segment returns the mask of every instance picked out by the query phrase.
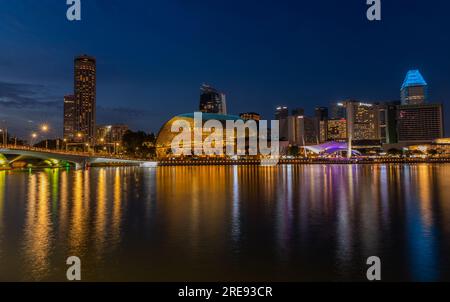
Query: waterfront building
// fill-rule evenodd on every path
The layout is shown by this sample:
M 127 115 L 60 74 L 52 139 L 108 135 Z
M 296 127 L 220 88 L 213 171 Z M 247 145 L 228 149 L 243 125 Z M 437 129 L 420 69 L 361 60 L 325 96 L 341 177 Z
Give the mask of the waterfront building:
M 416 105 L 425 103 L 427 98 L 427 89 L 428 85 L 419 71 L 420 70 L 411 70 L 407 72 L 407 73 L 403 83 L 401 87 L 401 99 L 402 105 Z
M 172 143 L 175 137 L 180 134 L 172 131 L 172 126 L 175 122 L 179 123 L 185 121 L 189 124 L 191 133 L 195 132 L 194 125 L 194 113 L 187 113 L 175 116 L 163 125 L 158 134 L 156 143 L 157 149 L 156 151 L 158 159 L 177 158 L 183 157 L 183 155 L 174 155 L 172 152 Z M 208 120 L 217 120 L 222 124 L 223 130 L 223 139 L 222 143 L 223 149 L 223 154 L 226 154 L 226 149 L 227 145 L 233 145 L 236 155 L 238 151 L 246 152 L 244 153 L 248 155 L 248 144 L 249 138 L 254 137 L 257 141 L 258 137 L 258 133 L 251 132 L 250 130 L 245 131 L 245 149 L 237 150 L 238 145 L 237 144 L 238 134 L 234 133 L 234 140 L 230 141 L 227 137 L 226 124 L 227 121 L 235 121 L 242 120 L 239 116 L 233 115 L 224 115 L 220 114 L 202 113 L 202 127 Z M 203 154 L 198 156 L 190 155 L 188 156 L 203 158 L 225 158 L 227 155 L 209 155 Z M 204 142 L 206 138 L 210 136 L 211 132 L 202 131 L 201 141 Z M 195 141 L 192 137 L 190 146 L 182 146 L 188 148 L 193 151 L 195 147 Z
M 399 143 L 418 142 L 430 142 L 436 139 L 444 137 L 443 112 L 442 104 L 419 104 L 417 105 L 401 105 L 397 106 L 397 123 L 398 141 Z
M 200 100 L 199 110 L 204 113 L 227 114 L 226 98 L 225 94 L 206 84 L 203 84 L 200 89 L 201 89 Z
M 346 110 L 347 122 L 347 134 L 349 138 L 353 141 L 376 141 L 379 143 L 380 138 L 379 135 L 379 117 L 378 106 L 373 104 L 353 100 L 349 100 L 349 101 L 342 102 Z
M 379 136 L 382 144 L 394 144 L 398 142 L 396 113 L 397 111 L 397 106 L 400 105 L 400 101 L 390 101 L 388 102 L 381 102 L 377 104 L 379 112 Z
M 276 108 L 275 115 L 275 120 L 279 120 L 279 133 L 280 141 L 287 141 L 288 139 L 288 127 L 289 127 L 288 123 L 289 111 L 287 106 L 279 106 Z
M 119 143 L 122 141 L 123 137 L 125 134 L 129 129 L 130 128 L 126 125 L 120 124 L 117 124 L 113 125 L 105 125 L 97 126 L 96 133 L 96 140 L 97 144 L 108 143 Z
M 299 146 L 304 146 L 313 144 L 317 144 L 318 137 L 316 129 L 316 122 L 315 118 L 308 117 L 303 115 L 292 115 L 288 117 L 288 139 L 290 145 Z
M 319 143 L 323 143 L 327 141 L 327 122 L 329 117 L 328 112 L 328 108 L 326 107 L 316 107 L 315 109 L 316 129 L 318 136 Z
M 242 113 L 239 115 L 241 119 L 246 120 L 251 120 L 260 121 L 261 117 L 260 114 L 253 112 L 244 112 L 246 113 Z
M 336 120 L 345 118 L 343 119 L 346 119 L 347 118 L 346 113 L 346 109 L 343 102 L 336 102 L 338 103 L 333 103 L 330 105 L 329 116 L 330 119 L 334 119 Z
M 336 141 L 340 142 L 347 141 L 348 138 L 347 133 L 347 121 L 344 117 L 340 119 L 329 119 L 327 123 L 327 137 L 328 141 Z
M 327 142 L 322 144 L 316 145 L 306 146 L 305 149 L 315 154 L 327 157 L 328 156 L 334 156 L 338 155 L 341 156 L 345 153 L 349 152 L 349 147 L 347 142 Z M 357 150 L 352 149 L 351 151 L 352 155 L 361 155 L 361 153 Z
M 95 138 L 96 110 L 96 62 L 95 58 L 85 55 L 75 57 L 74 66 L 74 92 L 76 103 L 76 130 L 78 133 L 77 137 L 84 141 L 93 142 Z
M 63 135 L 64 139 L 68 141 L 72 141 L 74 138 L 76 134 L 76 99 L 74 95 L 66 95 L 64 98 L 64 107 L 63 130 Z

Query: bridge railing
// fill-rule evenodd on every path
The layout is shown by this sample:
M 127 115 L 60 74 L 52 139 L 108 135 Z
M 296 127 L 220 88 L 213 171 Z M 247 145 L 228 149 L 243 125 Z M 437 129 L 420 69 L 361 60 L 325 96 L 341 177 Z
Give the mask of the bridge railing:
M 30 151 L 47 153 L 54 154 L 68 155 L 86 157 L 93 157 L 109 159 L 135 160 L 140 161 L 145 161 L 149 159 L 144 159 L 134 158 L 123 155 L 117 155 L 92 152 L 84 152 L 74 151 L 58 150 L 42 148 L 28 146 L 16 145 L 0 145 L 0 148 L 8 149 L 13 150 L 17 150 Z

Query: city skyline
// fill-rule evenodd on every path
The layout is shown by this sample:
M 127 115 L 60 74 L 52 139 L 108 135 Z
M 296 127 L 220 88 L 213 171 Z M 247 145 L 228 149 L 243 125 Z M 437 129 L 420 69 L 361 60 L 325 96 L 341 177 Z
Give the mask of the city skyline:
M 370 24 L 363 15 L 365 3 L 331 4 L 327 7 L 313 3 L 300 7 L 293 2 L 287 7 L 270 3 L 260 3 L 255 10 L 270 19 L 266 25 L 257 17 L 244 18 L 251 8 L 255 8 L 250 1 L 237 6 L 217 3 L 209 5 L 208 9 L 222 16 L 224 20 L 236 20 L 234 25 L 215 25 L 213 29 L 195 26 L 189 22 L 184 31 L 178 31 L 163 18 L 173 13 L 182 20 L 198 17 L 197 25 L 209 22 L 210 18 L 203 13 L 202 1 L 184 5 L 173 0 L 162 4 L 134 1 L 129 5 L 111 0 L 108 5 L 93 1 L 83 4 L 83 22 L 77 25 L 66 21 L 57 10 L 65 8 L 65 4 L 51 5 L 45 9 L 31 0 L 20 3 L 1 3 L 0 15 L 6 24 L 0 31 L 6 46 L 0 50 L 2 73 L 0 80 L 0 121 L 7 120 L 12 133 L 25 136 L 30 130 L 19 133 L 24 124 L 31 120 L 37 125 L 45 121 L 57 129 L 62 129 L 62 121 L 56 118 L 62 116 L 62 97 L 72 90 L 72 58 L 85 52 L 98 59 L 97 123 L 101 124 L 124 123 L 132 128 L 157 133 L 161 125 L 172 116 L 198 108 L 198 86 L 205 82 L 217 87 L 227 95 L 228 112 L 233 114 L 256 111 L 265 119 L 273 119 L 273 109 L 280 104 L 286 104 L 289 108 L 302 107 L 311 115 L 315 107 L 346 99 L 358 99 L 366 102 L 396 100 L 405 74 L 410 69 L 420 69 L 429 84 L 429 102 L 443 103 L 445 112 L 449 116 L 450 76 L 447 71 L 450 64 L 447 55 L 450 45 L 445 18 L 436 18 L 425 24 L 411 23 L 408 18 L 419 17 L 413 8 L 419 8 L 423 16 L 434 14 L 440 16 L 448 5 L 442 3 L 422 7 L 418 1 L 412 1 L 406 14 L 397 14 L 403 8 L 396 4 L 386 3 L 383 16 L 385 21 L 379 24 Z M 400 46 L 417 32 L 426 32 L 423 43 L 416 44 L 405 52 Z M 20 46 L 24 38 L 46 34 L 50 37 L 42 41 L 27 40 L 30 46 L 26 49 Z M 144 33 L 158 27 L 158 34 L 148 38 Z M 54 26 L 50 27 L 39 20 L 36 15 L 48 19 Z M 123 29 L 112 23 L 120 17 L 124 19 Z M 356 27 L 363 29 L 349 35 L 347 29 Z M 140 46 L 138 50 L 129 50 L 126 45 Z M 410 27 L 410 31 L 404 32 L 405 23 Z M 119 45 L 116 40 L 118 36 L 124 39 Z M 219 31 L 216 36 L 209 32 L 214 29 Z M 131 21 L 132 16 L 138 16 L 137 21 Z M 43 113 L 38 115 L 38 109 L 45 109 Z M 447 134 L 450 126 L 445 122 Z M 28 10 L 39 13 L 30 15 Z M 299 20 L 297 25 L 289 22 Z M 154 17 L 150 23 L 148 16 Z

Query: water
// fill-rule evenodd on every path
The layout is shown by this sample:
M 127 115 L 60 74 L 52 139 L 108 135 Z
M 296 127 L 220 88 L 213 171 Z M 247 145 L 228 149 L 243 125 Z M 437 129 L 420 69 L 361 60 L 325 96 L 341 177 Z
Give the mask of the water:
M 382 279 L 388 281 L 419 281 L 450 280 L 450 165 L 315 165 L 268 167 L 227 166 L 136 168 L 97 168 L 85 171 L 48 170 L 29 173 L 0 171 L 0 281 L 65 281 L 67 256 L 77 255 L 82 260 L 82 280 L 89 281 L 291 281 L 365 280 L 366 260 L 368 256 L 379 256 L 382 261 Z

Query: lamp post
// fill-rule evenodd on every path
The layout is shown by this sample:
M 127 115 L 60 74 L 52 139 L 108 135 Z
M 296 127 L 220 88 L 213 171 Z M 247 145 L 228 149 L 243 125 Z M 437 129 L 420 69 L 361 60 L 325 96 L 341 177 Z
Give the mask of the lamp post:
M 2 143 L 6 148 L 8 144 L 8 132 L 7 128 L 2 128 L 1 127 L 0 132 L 2 135 Z
M 49 130 L 49 126 L 47 124 L 43 124 L 41 127 L 41 131 L 45 133 L 47 133 Z M 48 149 L 48 138 L 46 135 L 45 144 L 45 149 Z
M 31 140 L 30 144 L 32 148 L 34 145 L 35 140 L 37 137 L 37 133 L 34 133 L 34 131 L 31 135 Z

